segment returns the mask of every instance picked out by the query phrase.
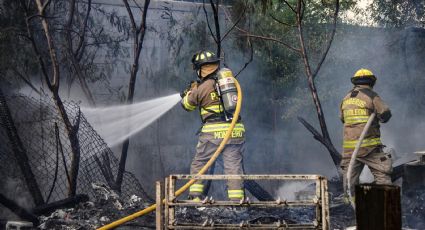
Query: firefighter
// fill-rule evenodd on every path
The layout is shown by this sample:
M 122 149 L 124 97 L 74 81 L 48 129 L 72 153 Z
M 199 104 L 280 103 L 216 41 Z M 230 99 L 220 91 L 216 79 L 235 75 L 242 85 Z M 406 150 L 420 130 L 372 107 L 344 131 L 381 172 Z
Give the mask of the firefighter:
M 182 98 L 181 103 L 183 107 L 186 111 L 194 111 L 198 106 L 203 125 L 199 133 L 198 143 L 196 147 L 196 153 L 191 164 L 190 173 L 196 175 L 211 157 L 218 147 L 230 125 L 231 119 L 225 113 L 222 102 L 216 88 L 217 74 L 219 70 L 220 61 L 212 51 L 201 51 L 194 54 L 192 58 L 193 67 L 199 79 L 197 82 L 191 82 L 190 87 L 181 93 Z M 225 174 L 243 174 L 243 167 L 242 156 L 244 149 L 244 140 L 245 129 L 239 117 L 233 119 L 239 119 L 234 128 L 230 139 L 222 152 Z M 243 180 L 229 180 L 227 183 L 227 195 L 230 200 L 242 200 L 244 196 Z M 204 191 L 204 181 L 197 180 L 189 189 L 189 198 L 195 200 L 201 200 L 205 196 Z
M 355 86 L 343 99 L 340 106 L 340 118 L 344 125 L 343 138 L 343 155 L 341 163 L 341 167 L 343 172 L 344 184 L 344 188 L 347 189 L 347 172 L 351 157 L 357 142 L 366 124 L 371 113 L 377 114 L 361 145 L 352 170 L 350 190 L 354 192 L 354 185 L 359 184 L 359 177 L 364 166 L 367 165 L 372 173 L 376 184 L 391 184 L 392 160 L 390 154 L 384 153 L 380 135 L 380 123 L 386 123 L 391 117 L 391 112 L 389 108 L 373 89 L 376 81 L 376 77 L 369 69 L 359 69 L 350 80 Z

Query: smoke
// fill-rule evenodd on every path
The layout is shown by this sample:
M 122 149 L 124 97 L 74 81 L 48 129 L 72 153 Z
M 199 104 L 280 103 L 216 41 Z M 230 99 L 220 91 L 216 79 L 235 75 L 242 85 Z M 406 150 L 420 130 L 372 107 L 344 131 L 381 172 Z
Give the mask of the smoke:
M 423 67 L 415 63 L 423 63 L 424 58 L 423 54 L 419 54 L 414 49 L 420 45 L 418 41 L 411 38 L 416 35 L 409 33 L 409 29 L 398 31 L 375 28 L 362 28 L 342 27 L 337 35 L 328 59 L 322 69 L 317 81 L 321 95 L 326 95 L 328 90 L 332 89 L 337 97 L 323 100 L 324 109 L 326 113 L 331 130 L 342 130 L 342 126 L 337 119 L 339 102 L 352 86 L 349 79 L 358 68 L 367 68 L 372 70 L 378 79 L 374 89 L 389 106 L 393 115 L 392 119 L 387 123 L 381 125 L 383 143 L 398 153 L 410 153 L 425 148 L 425 144 L 418 140 L 423 139 L 424 121 L 419 114 L 423 114 L 423 107 L 420 99 L 422 95 L 417 91 L 423 83 L 420 78 Z
M 317 86 L 329 130 L 334 146 L 341 151 L 342 139 L 342 124 L 338 118 L 339 102 L 352 87 L 349 79 L 358 68 L 369 68 L 377 75 L 378 79 L 375 89 L 392 110 L 393 118 L 386 124 L 382 124 L 382 137 L 384 144 L 395 149 L 397 153 L 408 153 L 425 148 L 422 135 L 425 125 L 420 112 L 414 109 L 418 108 L 419 83 L 413 91 L 412 83 L 422 71 L 423 56 L 413 49 L 419 41 L 412 38 L 412 33 L 374 28 L 353 27 L 340 25 L 329 54 L 316 79 Z M 284 75 L 288 73 L 266 73 L 261 63 L 254 55 L 254 61 L 238 76 L 244 95 L 242 118 L 246 128 L 246 150 L 244 154 L 244 161 L 246 172 L 252 174 L 266 174 L 311 173 L 332 177 L 336 175 L 336 170 L 326 148 L 314 139 L 308 130 L 297 121 L 296 116 L 302 116 L 319 130 L 316 114 L 304 74 L 303 66 L 299 66 L 297 73 L 298 82 L 291 89 L 279 88 L 273 84 L 271 75 Z M 196 133 L 201 124 L 198 112 L 187 113 L 181 108 L 171 106 L 172 102 L 160 118 L 155 111 L 148 112 L 156 118 L 149 121 L 152 116 L 143 116 L 128 120 L 128 114 L 114 114 L 102 109 L 82 108 L 86 116 L 92 111 L 97 120 L 91 121 L 98 132 L 112 133 L 105 136 L 107 143 L 115 145 L 113 149 L 118 156 L 120 151 L 118 143 L 126 136 L 132 135 L 130 143 L 127 170 L 133 172 L 152 195 L 154 182 L 172 173 L 188 173 L 197 140 Z M 146 35 L 141 61 L 140 79 L 136 80 L 135 100 L 141 101 L 147 98 L 153 98 L 183 89 L 190 80 L 194 80 L 189 64 L 192 51 L 205 48 L 215 50 L 215 44 L 212 40 L 206 27 L 201 30 L 193 22 L 205 20 L 202 9 L 194 4 L 192 8 L 176 4 L 169 9 L 177 9 L 171 13 L 173 18 L 162 18 L 162 6 L 152 8 L 148 19 L 150 29 Z M 96 100 L 105 100 L 106 96 L 108 104 L 124 100 L 115 96 L 125 94 L 128 77 L 128 66 L 121 66 L 114 69 L 110 83 L 110 88 L 117 88 L 119 92 L 112 98 L 111 93 L 103 89 L 96 88 Z M 245 51 L 238 48 L 229 40 L 225 40 L 223 44 L 227 65 L 236 74 L 249 58 Z M 163 34 L 185 34 L 175 39 L 170 39 Z M 406 41 L 406 55 L 402 52 L 403 37 L 408 37 Z M 110 124 L 110 115 L 123 122 Z M 119 7 L 117 12 L 121 15 L 126 15 L 125 8 Z M 96 128 L 96 122 L 100 124 L 106 131 Z M 408 72 L 404 61 L 406 56 L 408 57 Z M 139 114 L 143 110 L 138 110 L 130 114 Z M 177 25 L 170 30 L 170 24 Z M 106 7 L 105 10 L 115 10 Z
M 307 189 L 313 184 L 303 181 L 305 182 L 299 181 L 291 181 L 285 183 L 281 186 L 279 188 L 277 191 L 277 196 L 282 199 L 285 199 L 289 201 L 300 200 L 307 199 L 311 199 L 310 195 L 311 196 L 314 196 L 314 192 L 313 189 Z M 311 193 L 305 194 L 300 194 L 300 190 L 304 192 L 307 191 Z

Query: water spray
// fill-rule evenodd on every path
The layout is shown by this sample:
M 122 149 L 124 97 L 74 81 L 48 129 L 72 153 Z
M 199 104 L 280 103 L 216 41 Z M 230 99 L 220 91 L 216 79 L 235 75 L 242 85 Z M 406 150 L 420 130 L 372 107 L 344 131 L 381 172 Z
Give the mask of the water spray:
M 113 106 L 101 108 L 93 108 L 83 107 L 81 108 L 86 118 L 108 145 L 110 147 L 120 144 L 131 136 L 139 132 L 161 117 L 177 104 L 180 100 L 179 93 L 133 104 Z

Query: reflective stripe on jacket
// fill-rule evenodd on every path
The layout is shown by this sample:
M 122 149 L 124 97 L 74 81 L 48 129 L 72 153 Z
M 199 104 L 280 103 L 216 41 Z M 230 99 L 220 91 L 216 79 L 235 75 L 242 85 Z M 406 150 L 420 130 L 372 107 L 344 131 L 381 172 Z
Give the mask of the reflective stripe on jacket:
M 184 108 L 188 111 L 192 111 L 196 109 L 196 106 L 191 104 L 190 103 L 188 99 L 189 98 L 189 94 L 192 92 L 188 92 L 190 93 L 186 94 L 182 100 L 182 104 Z
M 360 147 L 368 147 L 372 146 L 381 145 L 382 144 L 380 138 L 371 138 L 367 139 L 364 139 Z M 343 146 L 346 149 L 354 149 L 358 142 L 358 140 L 350 141 L 345 141 L 344 139 Z
M 205 124 L 204 124 L 201 130 L 202 133 L 211 133 L 213 134 L 215 139 L 219 139 L 223 138 L 226 134 L 226 132 L 230 126 L 230 123 L 207 123 Z M 244 125 L 241 123 L 237 123 L 234 128 L 231 135 L 231 138 L 242 138 L 244 137 L 245 129 Z

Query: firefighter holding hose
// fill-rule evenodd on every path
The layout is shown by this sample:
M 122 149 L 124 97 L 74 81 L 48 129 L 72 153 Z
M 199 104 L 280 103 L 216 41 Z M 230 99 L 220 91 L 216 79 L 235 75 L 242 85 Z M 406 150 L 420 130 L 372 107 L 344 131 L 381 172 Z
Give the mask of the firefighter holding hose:
M 391 117 L 391 112 L 389 108 L 373 89 L 376 81 L 376 77 L 369 69 L 359 69 L 350 80 L 355 86 L 343 99 L 340 106 L 340 118 L 344 125 L 343 138 L 343 154 L 341 163 L 341 167 L 343 172 L 344 184 L 345 189 L 349 186 L 351 191 L 354 191 L 354 186 L 359 183 L 359 178 L 365 164 L 368 166 L 374 177 L 375 184 L 391 184 L 392 160 L 390 154 L 384 153 L 380 135 L 380 123 L 386 123 Z M 363 140 L 357 153 L 357 157 L 352 165 L 352 174 L 350 175 L 351 184 L 347 185 L 347 172 L 350 161 L 351 155 L 369 118 L 372 113 L 376 114 Z
M 190 174 L 197 174 L 211 157 L 223 139 L 232 119 L 239 119 L 238 120 L 229 140 L 222 153 L 225 174 L 244 174 L 243 170 L 242 155 L 244 150 L 245 134 L 245 129 L 239 117 L 233 118 L 231 113 L 235 110 L 237 99 L 237 91 L 235 87 L 231 70 L 226 68 L 219 69 L 220 59 L 213 52 L 204 50 L 194 54 L 192 60 L 193 68 L 199 79 L 197 82 L 191 82 L 189 87 L 181 93 L 182 98 L 181 103 L 183 107 L 186 111 L 194 111 L 198 106 L 203 126 L 200 131 L 196 152 L 190 167 Z M 237 201 L 244 199 L 243 180 L 229 180 L 227 183 L 227 194 L 229 199 Z M 205 196 L 204 191 L 204 182 L 199 180 L 189 187 L 189 198 L 199 202 Z

